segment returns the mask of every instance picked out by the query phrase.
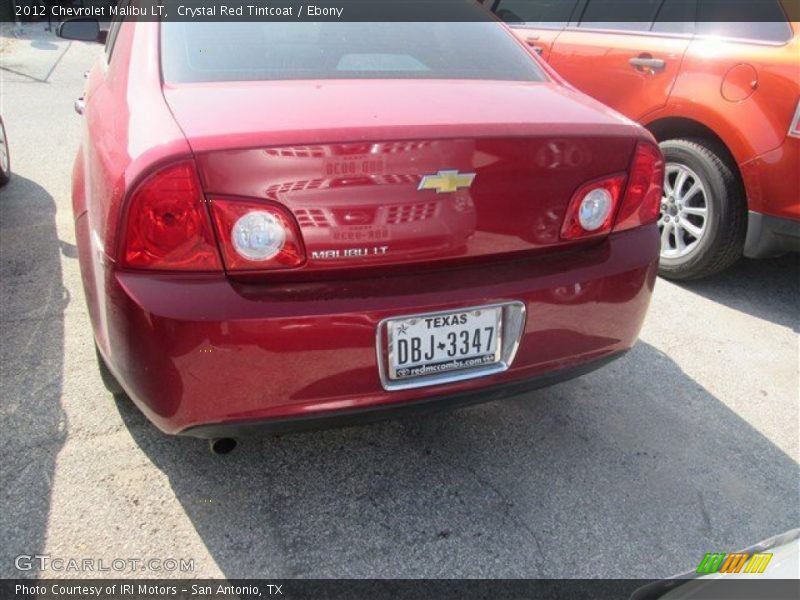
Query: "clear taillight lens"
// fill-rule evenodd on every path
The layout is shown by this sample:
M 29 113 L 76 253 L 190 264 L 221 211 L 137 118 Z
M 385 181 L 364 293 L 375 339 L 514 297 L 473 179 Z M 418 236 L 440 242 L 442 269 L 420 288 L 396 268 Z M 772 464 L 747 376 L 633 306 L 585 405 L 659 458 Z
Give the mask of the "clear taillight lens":
M 222 266 L 210 224 L 203 194 L 193 161 L 187 161 L 167 166 L 154 173 L 138 186 L 129 200 L 121 260 L 126 267 L 146 269 L 189 271 L 222 271 Z
M 630 175 L 625 195 L 616 218 L 615 231 L 630 229 L 655 222 L 658 218 L 663 190 L 664 170 L 664 159 L 659 148 L 652 143 L 640 142 L 637 146 L 630 170 Z
M 293 268 L 305 263 L 305 254 L 299 229 L 293 217 L 285 208 L 273 203 L 213 198 L 210 203 L 225 266 L 228 271 L 256 271 Z
M 562 227 L 561 234 L 562 239 L 572 240 L 605 234 L 611 231 L 614 216 L 617 211 L 621 191 L 625 181 L 625 174 L 618 174 L 584 184 L 574 195 L 568 207 Z
M 232 227 L 230 235 L 233 248 L 241 258 L 256 263 L 271 260 L 284 250 L 287 234 L 287 229 L 280 219 L 272 211 L 258 210 L 252 210 L 239 217 Z

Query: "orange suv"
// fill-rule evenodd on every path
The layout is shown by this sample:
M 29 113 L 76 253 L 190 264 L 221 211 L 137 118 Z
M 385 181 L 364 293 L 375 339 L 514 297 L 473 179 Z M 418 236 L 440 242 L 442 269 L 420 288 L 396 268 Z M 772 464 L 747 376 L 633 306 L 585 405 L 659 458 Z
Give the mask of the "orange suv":
M 516 34 L 571 84 L 648 128 L 658 140 L 668 163 L 659 223 L 662 244 L 660 274 L 673 279 L 701 278 L 722 270 L 743 255 L 754 258 L 769 257 L 800 250 L 800 29 L 797 0 L 485 0 L 485 4 L 512 27 Z

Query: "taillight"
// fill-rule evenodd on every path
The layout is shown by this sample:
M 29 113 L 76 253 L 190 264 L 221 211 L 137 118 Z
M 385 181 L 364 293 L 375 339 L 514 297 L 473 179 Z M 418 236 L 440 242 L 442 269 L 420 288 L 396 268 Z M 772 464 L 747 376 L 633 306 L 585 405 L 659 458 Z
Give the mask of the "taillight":
M 184 161 L 161 169 L 142 182 L 130 197 L 122 253 L 122 263 L 128 267 L 147 269 L 193 271 L 221 271 L 222 267 L 211 228 L 199 179 L 192 161 Z
M 225 266 L 228 271 L 252 271 L 282 269 L 297 267 L 305 262 L 305 253 L 300 232 L 294 218 L 282 207 L 273 203 L 214 198 L 211 202 L 211 209 L 222 251 Z
M 626 230 L 655 222 L 659 215 L 662 196 L 664 173 L 664 160 L 659 148 L 652 143 L 640 142 L 637 146 L 632 163 L 626 192 L 616 219 L 614 231 Z
M 791 123 L 789 130 L 788 135 L 794 137 L 800 137 L 800 100 L 799 100 L 794 114 Z
M 573 196 L 568 207 L 561 231 L 561 239 L 578 239 L 605 234 L 611 231 L 614 216 L 617 210 L 621 193 L 625 180 L 625 175 L 618 174 L 585 184 Z

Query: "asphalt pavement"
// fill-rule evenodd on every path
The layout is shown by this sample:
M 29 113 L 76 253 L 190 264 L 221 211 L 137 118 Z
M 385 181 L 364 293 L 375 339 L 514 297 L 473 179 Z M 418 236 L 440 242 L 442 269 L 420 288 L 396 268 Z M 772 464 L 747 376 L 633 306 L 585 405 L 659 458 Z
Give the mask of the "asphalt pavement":
M 19 555 L 103 559 L 192 559 L 195 577 L 662 577 L 695 568 L 705 553 L 733 551 L 800 525 L 798 350 L 800 281 L 797 256 L 767 261 L 745 261 L 709 281 L 678 285 L 659 279 L 640 342 L 625 358 L 591 375 L 521 397 L 434 416 L 330 431 L 248 440 L 231 456 L 214 457 L 202 441 L 163 436 L 123 397 L 113 397 L 98 374 L 77 262 L 70 198 L 71 171 L 82 119 L 71 108 L 84 83 L 83 74 L 102 51 L 99 46 L 60 41 L 31 24 L 19 40 L 5 35 L 0 42 L 0 107 L 9 135 L 14 175 L 0 199 L 0 577 L 64 576 L 64 572 L 14 567 Z M 69 577 L 107 576 L 120 573 L 70 572 Z M 144 572 L 142 576 L 180 576 L 180 572 Z

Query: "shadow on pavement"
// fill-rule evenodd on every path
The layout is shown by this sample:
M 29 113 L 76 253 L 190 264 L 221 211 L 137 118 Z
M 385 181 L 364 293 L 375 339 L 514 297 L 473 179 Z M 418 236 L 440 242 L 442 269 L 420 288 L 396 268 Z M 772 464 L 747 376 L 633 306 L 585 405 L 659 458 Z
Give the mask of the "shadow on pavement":
M 653 347 L 641 342 L 627 357 L 589 376 L 518 398 L 439 415 L 347 429 L 246 440 L 231 456 L 213 457 L 202 440 L 168 438 L 149 425 L 126 397 L 118 397 L 117 407 L 137 444 L 168 478 L 176 496 L 219 568 L 229 577 L 661 577 L 692 569 L 706 552 L 735 550 L 796 526 L 800 516 L 797 501 L 798 464 Z
M 69 302 L 62 281 L 60 247 L 55 224 L 56 205 L 53 199 L 43 187 L 15 174 L 0 195 L 0 435 L 0 533 L 0 570 L 5 576 L 36 577 L 38 570 L 19 572 L 14 569 L 14 558 L 19 555 L 41 554 L 45 543 L 55 462 L 66 436 L 67 424 L 60 402 L 62 383 L 64 339 L 64 309 Z
M 729 307 L 792 329 L 796 332 L 800 331 L 800 310 L 798 310 L 798 298 L 800 298 L 800 254 L 788 254 L 779 258 L 758 260 L 743 259 L 719 275 L 704 280 L 684 282 L 673 282 L 687 289 Z

